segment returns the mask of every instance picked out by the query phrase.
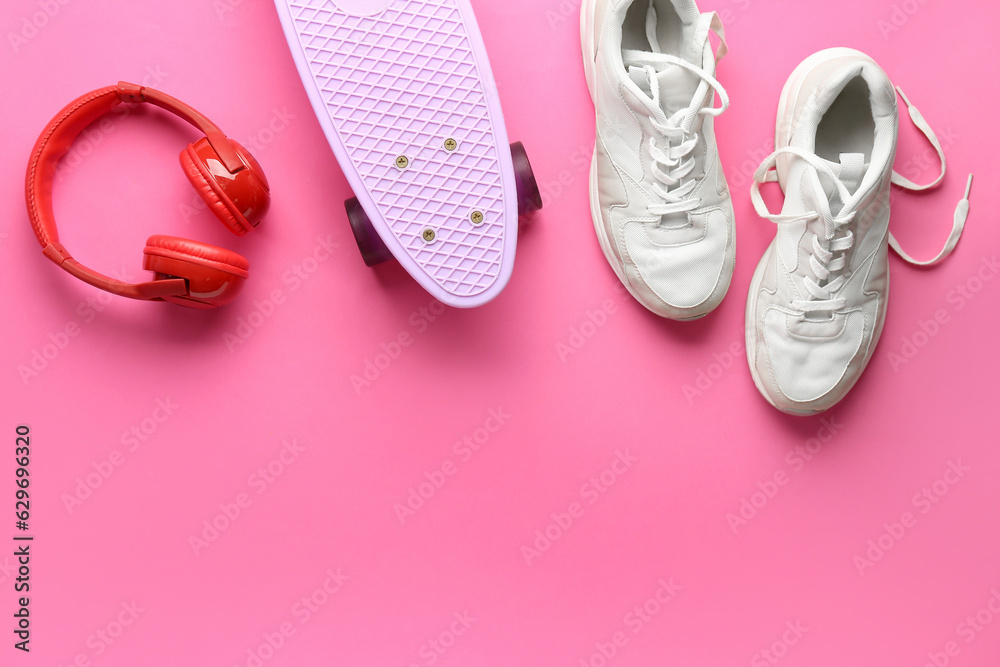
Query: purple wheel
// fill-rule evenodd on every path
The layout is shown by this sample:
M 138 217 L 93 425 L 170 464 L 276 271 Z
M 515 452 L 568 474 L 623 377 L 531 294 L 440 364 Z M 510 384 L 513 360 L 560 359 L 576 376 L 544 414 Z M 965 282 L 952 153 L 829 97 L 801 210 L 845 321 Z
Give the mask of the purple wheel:
M 357 198 L 353 198 L 344 202 L 350 224 L 363 259 L 368 267 L 373 267 L 386 262 L 393 258 L 393 256 L 371 223 L 369 218 Z
M 512 155 L 518 200 L 518 208 L 520 216 L 529 215 L 539 210 L 543 207 L 542 197 L 539 189 L 529 160 L 525 148 L 521 142 L 515 142 L 510 146 Z

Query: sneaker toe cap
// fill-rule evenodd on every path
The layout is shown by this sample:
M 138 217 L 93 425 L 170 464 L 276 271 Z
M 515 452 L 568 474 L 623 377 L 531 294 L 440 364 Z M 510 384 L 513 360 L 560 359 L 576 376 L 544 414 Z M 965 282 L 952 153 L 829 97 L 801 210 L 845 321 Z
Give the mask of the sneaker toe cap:
M 629 277 L 637 288 L 647 296 L 646 305 L 655 312 L 665 311 L 664 315 L 694 317 L 706 314 L 719 305 L 729 286 L 733 266 L 731 236 L 727 216 L 720 210 L 708 212 L 703 230 L 695 240 L 676 244 L 663 243 L 661 239 L 654 238 L 647 224 L 636 222 L 628 223 L 623 230 L 623 243 L 630 265 Z
M 839 315 L 828 323 L 807 323 L 804 327 L 801 318 L 778 309 L 770 309 L 764 315 L 762 345 L 757 354 L 757 371 L 768 397 L 775 406 L 787 412 L 814 413 L 829 409 L 844 396 L 857 379 L 861 366 L 856 363 L 864 342 L 865 324 L 863 312 L 855 312 Z

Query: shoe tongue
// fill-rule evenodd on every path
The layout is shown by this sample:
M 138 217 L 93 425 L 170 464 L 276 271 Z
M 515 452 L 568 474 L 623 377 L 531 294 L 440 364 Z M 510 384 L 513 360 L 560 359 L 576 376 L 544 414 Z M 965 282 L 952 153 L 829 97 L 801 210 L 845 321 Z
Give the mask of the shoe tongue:
M 654 105 L 658 105 L 668 118 L 681 110 L 690 107 L 701 80 L 696 74 L 681 66 L 649 62 L 644 64 L 640 56 L 629 68 L 628 73 L 633 82 L 647 95 Z
M 865 155 L 858 153 L 841 153 L 839 163 L 824 160 L 845 186 L 852 196 L 857 192 L 870 165 L 865 162 Z M 830 203 L 834 214 L 838 214 L 846 202 L 841 202 L 838 188 L 828 175 L 817 171 L 818 178 Z
M 865 155 L 862 153 L 842 153 L 840 156 L 839 175 L 840 179 L 844 184 L 851 195 L 855 194 L 860 186 L 869 166 L 865 160 Z

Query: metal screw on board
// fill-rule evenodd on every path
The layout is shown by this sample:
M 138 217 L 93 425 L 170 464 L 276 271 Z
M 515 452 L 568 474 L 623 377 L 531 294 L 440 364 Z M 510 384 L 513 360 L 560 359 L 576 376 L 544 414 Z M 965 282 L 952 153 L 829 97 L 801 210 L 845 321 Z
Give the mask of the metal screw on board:
M 436 239 L 436 232 L 432 229 L 428 228 L 423 231 L 422 236 L 423 240 L 428 244 L 433 243 Z
M 474 211 L 471 216 L 471 220 L 474 225 L 481 225 L 484 221 L 485 217 L 483 213 L 479 211 Z
M 409 159 L 404 155 L 400 155 L 402 156 L 397 157 L 395 163 L 397 168 L 401 170 L 405 170 L 409 165 Z
M 450 138 L 445 141 L 444 145 L 446 149 L 450 152 L 456 151 L 458 147 L 458 143 L 454 138 Z

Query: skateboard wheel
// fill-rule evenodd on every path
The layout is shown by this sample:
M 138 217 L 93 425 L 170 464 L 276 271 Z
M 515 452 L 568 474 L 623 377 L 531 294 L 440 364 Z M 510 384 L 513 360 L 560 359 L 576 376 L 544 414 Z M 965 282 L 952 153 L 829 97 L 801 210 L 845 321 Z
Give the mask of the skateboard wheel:
M 373 267 L 386 262 L 393 258 L 393 256 L 373 226 L 358 199 L 353 198 L 344 202 L 350 224 L 363 259 L 368 267 Z
M 519 215 L 528 215 L 537 211 L 543 207 L 543 200 L 529 160 L 525 148 L 521 142 L 517 142 L 510 145 L 514 169 L 518 201 Z

